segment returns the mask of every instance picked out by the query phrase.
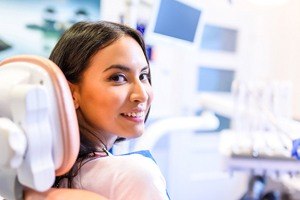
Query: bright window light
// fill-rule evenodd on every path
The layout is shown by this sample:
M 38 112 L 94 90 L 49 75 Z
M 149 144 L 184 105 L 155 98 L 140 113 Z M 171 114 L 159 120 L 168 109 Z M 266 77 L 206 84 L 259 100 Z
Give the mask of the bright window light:
M 266 6 L 271 5 L 269 6 L 276 5 L 282 5 L 288 2 L 288 0 L 247 0 L 250 2 L 257 5 L 261 5 Z

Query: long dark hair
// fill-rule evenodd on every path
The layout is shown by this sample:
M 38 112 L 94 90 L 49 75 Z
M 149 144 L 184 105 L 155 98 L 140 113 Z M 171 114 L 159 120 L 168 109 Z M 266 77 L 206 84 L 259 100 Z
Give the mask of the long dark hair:
M 64 33 L 54 48 L 49 58 L 51 60 L 60 67 L 66 78 L 69 82 L 75 84 L 80 83 L 83 74 L 88 67 L 93 56 L 100 50 L 110 45 L 123 36 L 128 36 L 134 39 L 139 44 L 142 49 L 148 64 L 149 64 L 148 58 L 147 58 L 145 45 L 141 34 L 135 30 L 127 26 L 116 23 L 104 21 L 100 21 L 98 22 L 79 22 L 75 24 L 67 30 Z M 76 162 L 70 171 L 64 175 L 56 178 L 54 187 L 59 187 L 59 184 L 62 179 L 67 178 L 68 180 L 68 187 L 71 188 L 73 179 L 77 174 L 83 164 L 94 158 L 97 153 L 103 153 L 103 150 L 98 148 L 95 141 L 101 142 L 105 146 L 107 145 L 102 141 L 86 122 L 80 111 L 77 111 L 78 122 L 80 133 L 80 150 Z M 125 138 L 118 138 L 116 142 L 123 140 Z M 145 119 L 147 119 L 149 112 L 148 112 Z M 151 83 L 151 77 L 150 79 L 150 85 Z

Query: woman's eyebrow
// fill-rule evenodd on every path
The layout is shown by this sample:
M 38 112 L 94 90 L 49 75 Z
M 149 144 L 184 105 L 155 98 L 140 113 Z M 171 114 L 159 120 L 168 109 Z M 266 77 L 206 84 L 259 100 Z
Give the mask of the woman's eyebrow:
M 107 68 L 102 72 L 105 72 L 113 69 L 117 69 L 127 72 L 131 71 L 132 70 L 128 67 L 124 65 L 117 64 L 113 64 L 115 65 L 112 65 Z M 142 68 L 141 71 L 143 71 L 149 69 L 149 66 L 146 66 Z
M 126 66 L 118 64 L 113 64 L 115 65 L 112 65 L 107 68 L 102 72 L 104 72 L 108 71 L 112 69 L 119 69 L 123 71 L 129 72 L 130 70 L 130 68 Z

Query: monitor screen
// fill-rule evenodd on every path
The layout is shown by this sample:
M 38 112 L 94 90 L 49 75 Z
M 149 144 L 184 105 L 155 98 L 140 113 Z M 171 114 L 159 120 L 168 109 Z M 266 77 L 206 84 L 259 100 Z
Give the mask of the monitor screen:
M 180 2 L 173 0 L 161 0 L 158 10 L 154 26 L 153 32 L 156 33 L 175 38 L 190 42 L 194 42 L 194 39 L 196 34 L 197 28 L 201 13 L 201 11 L 195 8 Z
M 236 52 L 237 40 L 238 31 L 234 29 L 217 26 L 209 24 L 205 24 L 204 27 L 202 35 L 200 47 L 203 49 L 208 50 L 217 51 Z
M 198 83 L 197 90 L 200 92 L 230 92 L 231 90 L 231 86 L 232 82 L 234 79 L 234 74 L 235 74 L 234 70 L 223 69 L 201 66 L 200 68 L 199 66 L 198 77 Z

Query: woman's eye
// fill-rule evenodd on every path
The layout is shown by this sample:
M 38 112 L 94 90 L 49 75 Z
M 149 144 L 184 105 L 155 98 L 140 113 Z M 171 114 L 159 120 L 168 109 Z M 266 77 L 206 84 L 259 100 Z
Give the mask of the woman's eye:
M 122 83 L 128 80 L 126 78 L 125 76 L 121 74 L 116 74 L 118 75 L 114 75 L 109 78 L 110 80 L 118 83 Z
M 140 80 L 142 81 L 149 80 L 150 79 L 149 74 L 145 73 L 144 73 L 140 75 Z

